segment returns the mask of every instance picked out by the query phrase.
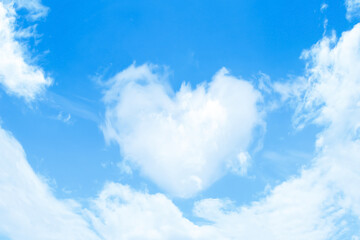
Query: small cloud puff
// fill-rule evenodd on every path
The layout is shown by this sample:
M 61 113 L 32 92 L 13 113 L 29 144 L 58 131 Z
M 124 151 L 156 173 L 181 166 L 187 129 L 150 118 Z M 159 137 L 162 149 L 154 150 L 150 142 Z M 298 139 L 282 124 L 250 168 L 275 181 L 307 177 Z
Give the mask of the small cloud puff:
M 66 114 L 63 112 L 59 112 L 59 114 L 54 118 L 65 123 L 69 124 L 71 119 L 71 115 L 70 113 Z
M 328 4 L 324 3 L 323 3 L 320 8 L 321 12 L 323 12 L 328 8 Z

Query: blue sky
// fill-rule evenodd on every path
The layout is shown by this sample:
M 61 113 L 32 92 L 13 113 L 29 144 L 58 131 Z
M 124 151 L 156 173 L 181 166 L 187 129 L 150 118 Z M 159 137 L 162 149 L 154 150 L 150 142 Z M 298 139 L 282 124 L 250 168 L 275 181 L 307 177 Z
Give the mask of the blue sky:
M 275 239 L 360 239 L 360 195 L 357 187 L 360 183 L 360 98 L 360 27 L 357 23 L 360 15 L 359 0 L 333 1 L 151 1 L 70 1 L 2 0 L 0 4 L 0 194 L 0 239 Z

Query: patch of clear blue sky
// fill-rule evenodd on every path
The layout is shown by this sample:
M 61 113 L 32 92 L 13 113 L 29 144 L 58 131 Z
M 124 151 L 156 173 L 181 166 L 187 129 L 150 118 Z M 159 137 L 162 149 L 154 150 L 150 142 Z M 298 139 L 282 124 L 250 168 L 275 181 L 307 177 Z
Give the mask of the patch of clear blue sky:
M 11 240 L 11 239 L 5 236 L 0 235 L 0 240 Z
M 229 68 L 232 74 L 256 82 L 256 76 L 260 71 L 269 75 L 273 81 L 286 81 L 288 75 L 301 75 L 305 65 L 299 58 L 302 50 L 308 48 L 322 37 L 324 16 L 329 19 L 328 30 L 335 29 L 338 33 L 351 27 L 345 19 L 345 7 L 342 1 L 325 1 L 330 6 L 323 14 L 319 10 L 324 1 L 284 0 L 214 1 L 137 1 L 93 0 L 89 1 L 45 0 L 43 4 L 50 8 L 49 16 L 38 24 L 39 41 L 28 41 L 34 54 L 39 56 L 38 63 L 54 78 L 55 82 L 43 99 L 27 106 L 22 101 L 1 92 L 0 113 L 3 127 L 12 132 L 24 147 L 31 165 L 35 171 L 48 179 L 57 197 L 81 200 L 95 196 L 106 181 L 116 181 L 129 184 L 136 189 L 148 188 L 151 193 L 160 191 L 155 185 L 135 172 L 132 176 L 122 175 L 115 164 L 121 160 L 118 147 L 105 144 L 99 125 L 103 118 L 104 108 L 101 102 L 102 88 L 94 82 L 94 76 L 100 75 L 107 79 L 136 61 L 138 65 L 147 62 L 168 66 L 171 72 L 170 82 L 174 89 L 178 89 L 182 81 L 190 82 L 194 86 L 201 81 L 208 81 L 223 66 Z M 291 126 L 292 108 L 284 107 L 268 114 L 266 119 L 267 127 L 263 149 L 253 155 L 253 164 L 247 177 L 240 177 L 229 174 L 194 199 L 187 200 L 175 199 L 175 203 L 184 210 L 188 218 L 194 200 L 206 197 L 227 197 L 242 205 L 259 198 L 266 185 L 274 186 L 294 174 L 298 173 L 299 167 L 308 163 L 311 158 L 315 134 L 319 131 L 313 125 L 297 133 Z M 66 124 L 56 118 L 65 118 L 71 113 L 71 120 Z

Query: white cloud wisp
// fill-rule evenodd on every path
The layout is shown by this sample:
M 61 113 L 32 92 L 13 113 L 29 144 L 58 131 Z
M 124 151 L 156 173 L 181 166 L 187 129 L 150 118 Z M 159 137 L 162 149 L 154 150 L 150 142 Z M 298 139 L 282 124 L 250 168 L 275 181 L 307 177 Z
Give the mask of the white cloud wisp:
M 359 17 L 360 15 L 360 1 L 358 0 L 347 0 L 345 1 L 346 11 L 346 17 L 349 21 L 356 17 Z
M 44 71 L 38 66 L 29 63 L 30 58 L 25 45 L 21 44 L 18 39 L 18 37 L 30 35 L 28 33 L 20 30 L 16 30 L 16 10 L 15 10 L 13 1 L 0 2 L 0 83 L 7 93 L 21 97 L 24 97 L 27 101 L 34 100 L 36 96 L 52 83 L 51 78 L 45 76 Z M 43 9 L 38 1 L 19 1 L 16 6 L 23 8 L 29 8 L 29 16 L 35 19 L 45 14 Z

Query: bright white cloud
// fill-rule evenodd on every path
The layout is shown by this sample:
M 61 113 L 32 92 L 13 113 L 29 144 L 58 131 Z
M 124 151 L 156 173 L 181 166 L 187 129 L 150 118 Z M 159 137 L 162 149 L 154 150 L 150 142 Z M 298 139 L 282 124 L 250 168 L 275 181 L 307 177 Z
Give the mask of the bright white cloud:
M 220 239 L 219 232 L 218 234 L 212 226 L 198 226 L 183 217 L 181 212 L 167 197 L 162 194 L 151 194 L 133 191 L 130 187 L 119 184 L 109 183 L 100 194 L 93 202 L 93 211 L 88 213 L 91 217 L 94 228 L 103 239 L 154 239 L 158 240 L 165 239 Z
M 346 12 L 346 17 L 349 21 L 350 20 L 355 17 L 359 17 L 360 15 L 360 0 L 346 0 L 345 2 L 347 13 Z
M 297 111 L 299 113 L 306 113 L 306 118 L 320 124 L 331 124 L 331 129 L 338 128 L 342 128 L 340 131 L 345 132 L 343 128 L 352 128 L 357 128 L 358 120 L 360 96 L 359 97 L 360 87 L 359 69 L 360 65 L 360 24 L 356 24 L 351 31 L 344 32 L 338 41 L 334 35 L 330 38 L 326 37 L 315 45 L 311 50 L 304 52 L 303 57 L 309 60 L 308 72 L 306 90 L 302 101 Z M 356 129 L 350 131 L 356 131 Z
M 197 225 L 184 218 L 178 208 L 163 194 L 151 194 L 135 191 L 124 185 L 111 183 L 107 185 L 97 198 L 93 202 L 92 210 L 88 212 L 95 230 L 104 239 L 230 239 L 247 239 L 251 240 L 264 239 L 272 240 L 307 239 L 321 240 L 332 239 L 341 239 L 347 236 L 351 236 L 355 233 L 346 229 L 351 220 L 345 217 L 350 211 L 345 206 L 345 202 L 338 187 L 330 184 L 327 173 L 318 167 L 310 170 L 303 171 L 300 177 L 288 181 L 278 186 L 264 199 L 249 206 L 237 207 L 229 200 L 211 199 L 205 199 L 195 203 L 194 214 L 200 218 L 206 220 L 206 224 Z
M 15 26 L 16 16 L 16 12 L 12 1 L 0 2 L 0 79 L 0 83 L 6 91 L 8 93 L 23 97 L 27 100 L 32 100 L 48 86 L 51 84 L 52 80 L 48 77 L 46 77 L 43 70 L 39 67 L 31 63 L 29 54 L 27 52 L 26 46 L 20 43 L 18 37 L 23 37 L 31 35 L 31 32 L 27 31 L 16 30 Z M 16 6 L 29 9 L 29 16 L 34 19 L 44 15 L 46 12 L 39 1 L 17 1 Z
M 360 194 L 358 190 L 353 187 L 360 185 L 360 90 L 360 24 L 356 24 L 351 31 L 344 32 L 339 40 L 334 37 L 323 39 L 310 50 L 304 53 L 304 57 L 309 61 L 307 89 L 303 99 L 299 105 L 297 111 L 298 112 L 297 119 L 301 119 L 301 115 L 305 116 L 305 120 L 309 120 L 328 127 L 318 136 L 317 145 L 321 151 L 321 157 L 319 161 L 323 166 L 329 169 L 329 179 L 341 188 L 348 203 L 353 211 L 360 217 Z
M 318 153 L 311 168 L 303 173 L 296 181 L 301 181 L 305 184 L 311 183 L 307 192 L 312 194 L 305 198 L 298 196 L 303 202 L 299 208 L 306 209 L 310 208 L 309 199 L 320 199 L 313 210 L 317 210 L 321 215 L 310 219 L 318 218 L 318 222 L 332 220 L 326 225 L 329 227 L 322 237 L 312 239 L 327 239 L 331 238 L 339 239 L 338 234 L 343 234 L 340 230 L 346 231 L 348 225 L 354 224 L 358 228 L 360 217 L 360 194 L 357 187 L 360 183 L 360 93 L 360 24 L 356 24 L 350 31 L 344 32 L 338 40 L 334 34 L 330 37 L 325 37 L 316 44 L 310 50 L 303 52 L 303 57 L 307 62 L 306 75 L 298 79 L 292 84 L 283 85 L 279 84 L 275 85 L 275 90 L 282 94 L 283 99 L 293 99 L 297 104 L 296 112 L 294 120 L 297 126 L 301 126 L 310 122 L 324 126 L 324 130 L 318 135 L 316 143 Z M 306 224 L 310 220 L 306 218 L 298 218 Z M 352 215 L 352 222 L 346 221 L 348 217 Z M 282 185 L 291 186 L 291 181 Z M 313 177 L 306 177 L 310 172 Z M 294 189 L 299 189 L 299 186 L 293 186 Z M 282 194 L 283 199 L 288 195 Z M 291 193 L 292 189 L 287 189 Z
M 236 172 L 245 173 L 249 158 L 244 155 L 251 141 L 254 128 L 261 123 L 261 115 L 257 105 L 261 99 L 260 93 L 248 82 L 229 75 L 228 71 L 224 68 L 219 71 L 208 85 L 204 83 L 193 89 L 188 85 L 183 84 L 178 92 L 174 93 L 166 86 L 165 81 L 160 74 L 155 73 L 154 67 L 147 65 L 137 67 L 133 65 L 117 75 L 108 82 L 109 88 L 106 92 L 104 99 L 106 106 L 106 119 L 102 127 L 105 137 L 108 141 L 113 140 L 119 144 L 125 161 L 133 166 L 139 167 L 142 173 L 170 193 L 177 196 L 188 197 L 206 188 L 212 183 L 222 176 L 228 166 L 233 169 L 235 165 L 243 169 Z
M 228 202 L 215 199 L 208 199 L 198 202 L 195 206 L 194 212 L 199 216 L 209 220 L 213 222 L 213 226 L 220 232 L 229 239 L 248 239 L 252 240 L 259 239 L 275 240 L 298 239 L 327 239 L 335 232 L 334 221 L 338 209 L 333 209 L 331 214 L 326 214 L 326 210 L 331 211 L 329 207 L 333 200 L 328 196 L 331 196 L 329 189 L 323 187 L 322 182 L 317 182 L 319 176 L 313 171 L 303 173 L 302 177 L 285 182 L 274 189 L 267 198 L 259 202 L 255 202 L 250 206 L 246 206 L 239 208 L 232 207 Z
M 33 171 L 26 160 L 24 151 L 21 146 L 11 134 L 0 128 L 0 227 L 0 233 L 10 237 L 13 240 L 17 240 L 30 239 L 28 240 L 71 239 L 78 240 L 99 239 L 89 228 L 88 224 L 83 218 L 80 213 L 76 213 L 79 209 L 74 201 L 58 201 L 51 193 L 48 187 Z
M 119 239 L 129 240 L 136 239 L 271 239 L 277 240 L 286 239 L 338 239 L 345 235 L 340 228 L 345 228 L 347 224 L 346 219 L 341 219 L 354 201 L 340 194 L 338 182 L 329 181 L 331 175 L 327 169 L 322 166 L 303 171 L 301 177 L 290 180 L 278 186 L 263 200 L 253 203 L 249 206 L 235 207 L 230 200 L 205 199 L 196 203 L 194 210 L 195 215 L 211 222 L 206 224 L 198 225 L 185 218 L 177 207 L 164 194 L 152 194 L 134 191 L 130 187 L 119 184 L 111 183 L 107 184 L 98 196 L 92 202 L 89 209 L 81 210 L 81 206 L 72 201 L 60 201 L 53 197 L 48 188 L 34 173 L 26 161 L 24 151 L 18 142 L 8 133 L 1 129 L 0 134 L 0 166 L 3 171 L 0 174 L 0 233 L 15 239 L 102 239 L 106 240 Z M 359 148 L 354 148 L 355 152 L 348 152 L 345 154 L 357 156 Z M 356 192 L 356 186 L 348 186 L 350 192 Z M 344 178 L 344 183 L 348 183 L 349 178 L 353 179 L 354 175 L 349 175 L 348 179 Z M 89 227 L 88 220 L 93 227 Z
M 330 194 L 320 187 L 313 186 L 323 186 L 316 176 L 310 176 L 284 184 L 274 190 L 271 197 L 259 203 L 255 203 L 250 207 L 234 208 L 230 202 L 216 199 L 207 199 L 197 203 L 194 210 L 195 214 L 213 223 L 198 225 L 185 218 L 177 207 L 164 194 L 151 194 L 134 191 L 130 187 L 110 182 L 92 202 L 91 206 L 88 210 L 84 210 L 73 201 L 60 201 L 53 197 L 48 188 L 36 175 L 26 161 L 24 152 L 20 144 L 7 132 L 0 129 L 0 166 L 2 170 L 0 177 L 0 233 L 4 234 L 14 240 L 21 239 L 125 239 L 237 239 L 241 238 L 250 239 L 258 239 L 262 237 L 269 239 L 325 239 L 318 236 L 325 236 L 331 226 L 331 221 L 322 220 L 319 206 L 330 199 L 325 200 Z M 91 222 L 91 229 L 86 218 Z M 314 225 L 321 227 L 314 230 Z M 298 208 L 305 205 L 307 208 Z

